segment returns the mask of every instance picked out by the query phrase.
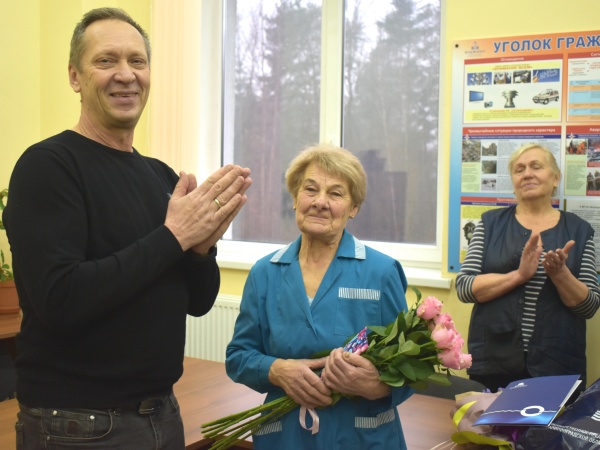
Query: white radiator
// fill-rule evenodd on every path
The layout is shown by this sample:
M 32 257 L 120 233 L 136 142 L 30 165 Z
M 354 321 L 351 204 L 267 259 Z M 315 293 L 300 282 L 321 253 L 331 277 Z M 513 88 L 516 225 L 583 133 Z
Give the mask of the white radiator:
M 185 355 L 215 361 L 224 362 L 226 347 L 233 335 L 235 321 L 239 313 L 239 309 L 241 297 L 224 294 L 220 294 L 217 298 L 213 308 L 204 316 L 198 318 L 190 316 L 187 317 L 186 342 Z

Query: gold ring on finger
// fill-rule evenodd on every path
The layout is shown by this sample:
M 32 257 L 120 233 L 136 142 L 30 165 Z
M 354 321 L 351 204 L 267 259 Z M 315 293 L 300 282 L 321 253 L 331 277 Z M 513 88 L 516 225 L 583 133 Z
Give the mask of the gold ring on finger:
M 223 205 L 222 205 L 218 199 L 219 198 L 215 198 L 214 201 L 217 205 L 219 209 L 222 208 Z

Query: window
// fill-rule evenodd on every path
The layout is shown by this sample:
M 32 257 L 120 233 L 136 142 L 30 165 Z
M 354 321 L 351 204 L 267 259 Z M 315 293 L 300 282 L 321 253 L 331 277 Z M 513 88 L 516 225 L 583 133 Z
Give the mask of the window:
M 165 160 L 177 170 L 194 168 L 201 180 L 223 163 L 233 162 L 251 167 L 254 183 L 249 193 L 250 200 L 219 244 L 219 264 L 226 268 L 247 269 L 259 258 L 297 237 L 291 198 L 284 187 L 284 173 L 290 160 L 303 148 L 320 140 L 342 145 L 359 156 L 369 175 L 367 198 L 357 218 L 349 222 L 349 231 L 370 245 L 401 261 L 412 284 L 448 288 L 448 280 L 441 279 L 441 201 L 443 180 L 437 141 L 440 61 L 440 0 L 203 0 L 183 0 L 177 9 L 153 2 L 153 45 L 158 63 L 153 72 L 151 140 L 154 155 Z
M 224 3 L 223 130 L 223 160 L 251 167 L 254 183 L 250 193 L 251 199 L 234 222 L 227 237 L 234 241 L 284 244 L 298 237 L 291 200 L 284 183 L 284 174 L 289 162 L 302 148 L 325 138 L 347 148 L 359 157 L 368 174 L 368 195 L 360 213 L 348 226 L 349 232 L 405 262 L 395 251 L 403 247 L 414 254 L 410 259 L 419 260 L 419 248 L 429 256 L 438 253 L 437 201 L 438 183 L 438 130 L 440 23 L 440 0 L 355 0 L 322 2 L 318 0 L 228 0 Z M 338 105 L 328 110 L 323 97 L 332 97 L 331 88 Z M 332 59 L 340 69 L 330 69 Z M 323 120 L 322 116 L 330 114 L 332 120 Z
M 321 57 L 321 1 L 309 0 L 301 2 L 258 0 L 227 0 L 225 12 L 226 24 L 224 36 L 224 98 L 223 143 L 225 164 L 232 162 L 251 168 L 254 183 L 249 193 L 252 197 L 231 225 L 231 240 L 287 244 L 298 236 L 291 197 L 285 188 L 284 173 L 291 159 L 305 146 L 319 141 Z
M 438 115 L 439 91 L 440 6 L 437 0 L 417 1 L 346 0 L 345 13 L 344 57 L 343 145 L 359 157 L 368 174 L 368 196 L 360 213 L 349 227 L 350 231 L 365 240 L 436 246 Z

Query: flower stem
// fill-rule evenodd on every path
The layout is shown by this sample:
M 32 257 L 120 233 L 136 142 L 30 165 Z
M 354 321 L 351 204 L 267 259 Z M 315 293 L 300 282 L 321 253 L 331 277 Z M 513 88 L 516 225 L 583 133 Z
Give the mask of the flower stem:
M 277 399 L 254 408 L 235 414 L 201 425 L 204 436 L 216 440 L 210 448 L 213 450 L 225 450 L 259 430 L 263 426 L 275 421 L 298 406 L 291 398 L 284 396 Z M 241 424 L 240 422 L 264 411 L 271 411 Z
M 230 415 L 201 425 L 202 428 L 209 427 L 213 425 L 224 423 L 228 423 L 257 414 L 263 411 L 273 409 L 282 403 L 288 400 L 289 398 L 285 396 L 281 397 L 264 404 L 241 412 L 232 414 Z

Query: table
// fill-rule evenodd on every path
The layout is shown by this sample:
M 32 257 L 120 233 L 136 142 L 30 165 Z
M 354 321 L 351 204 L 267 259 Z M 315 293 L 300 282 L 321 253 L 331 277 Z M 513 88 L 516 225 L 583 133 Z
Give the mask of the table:
M 21 320 L 21 314 L 22 313 L 18 312 L 13 314 L 0 314 L 0 339 L 11 338 L 15 336 L 20 330 Z
M 186 450 L 208 449 L 212 440 L 203 437 L 200 428 L 201 424 L 259 405 L 263 402 L 265 396 L 241 384 L 235 383 L 226 375 L 224 363 L 186 357 L 184 361 L 184 374 L 176 384 L 174 388 L 181 410 L 185 432 Z M 252 448 L 251 441 L 240 444 L 237 448 Z
M 185 429 L 186 450 L 204 450 L 209 448 L 211 440 L 204 438 L 200 430 L 200 424 L 261 404 L 265 396 L 242 385 L 234 383 L 226 375 L 223 363 L 186 357 L 184 361 L 184 374 L 174 387 L 180 406 Z M 428 450 L 447 440 L 455 430 L 450 417 L 450 411 L 455 401 L 415 394 L 399 407 L 402 424 L 407 444 L 409 450 Z M 0 450 L 15 450 L 14 422 L 18 408 L 16 399 L 0 402 Z M 251 449 L 253 443 L 249 440 L 238 445 L 236 449 Z

